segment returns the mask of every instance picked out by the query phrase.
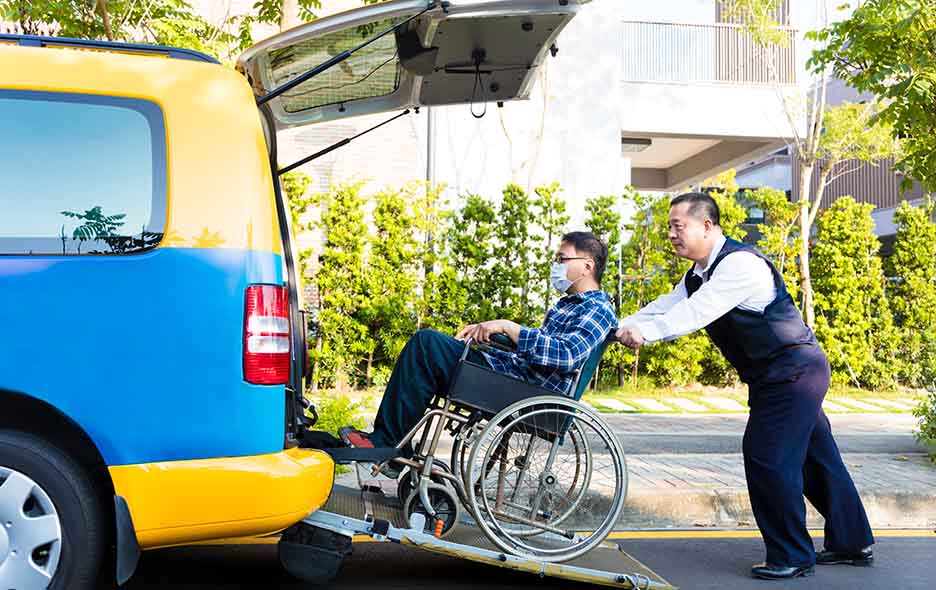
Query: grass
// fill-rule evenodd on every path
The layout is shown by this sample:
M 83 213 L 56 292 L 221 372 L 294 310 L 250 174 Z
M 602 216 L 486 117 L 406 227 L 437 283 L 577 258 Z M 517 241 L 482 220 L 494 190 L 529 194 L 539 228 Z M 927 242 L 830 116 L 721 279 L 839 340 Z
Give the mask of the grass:
M 622 413 L 617 410 L 599 403 L 596 399 L 609 399 L 619 401 L 635 409 L 634 413 L 704 414 L 709 413 L 747 413 L 747 386 L 724 388 L 700 385 L 674 388 L 654 386 L 649 380 L 641 379 L 636 388 L 631 385 L 586 391 L 582 399 L 603 413 Z M 380 387 L 366 390 L 338 391 L 323 391 L 309 398 L 320 408 L 324 405 L 335 411 L 325 414 L 337 414 L 338 420 L 324 420 L 330 427 L 332 422 L 344 421 L 341 425 L 352 423 L 351 416 L 374 415 L 379 405 L 383 391 Z M 856 407 L 850 408 L 844 399 L 862 401 L 878 399 L 900 402 L 915 406 L 925 397 L 924 392 L 912 390 L 872 391 L 846 386 L 832 386 L 825 399 L 849 409 L 845 412 L 838 409 L 827 408 L 827 413 L 860 413 L 867 411 Z M 704 408 L 705 412 L 687 412 L 667 402 L 665 398 L 677 398 L 686 399 Z M 743 407 L 733 411 L 721 408 L 704 399 L 706 397 L 728 398 L 737 402 Z M 635 398 L 659 401 L 670 408 L 667 412 L 650 410 L 639 406 L 633 402 Z M 894 413 L 899 415 L 910 411 L 882 407 L 880 414 Z M 335 398 L 348 400 L 335 403 Z
M 693 414 L 716 413 L 747 413 L 747 387 L 720 388 L 708 386 L 698 386 L 674 388 L 657 387 L 641 379 L 637 387 L 631 385 L 587 391 L 583 399 L 600 411 L 618 413 L 619 411 L 607 406 L 596 400 L 601 399 L 618 401 L 635 409 L 634 413 L 665 413 L 643 408 L 632 401 L 635 399 L 648 399 L 658 401 L 670 407 L 669 413 L 689 413 Z M 885 391 L 871 391 L 845 386 L 833 386 L 826 397 L 827 400 L 849 409 L 845 412 L 838 409 L 827 408 L 828 413 L 858 413 L 868 411 L 857 407 L 849 407 L 848 400 L 870 403 L 872 399 L 888 400 L 915 406 L 924 398 L 923 393 L 911 390 Z M 666 398 L 679 398 L 688 400 L 704 408 L 705 412 L 687 412 L 666 401 Z M 714 397 L 731 399 L 739 403 L 743 408 L 732 411 L 721 408 L 703 398 Z M 875 413 L 908 413 L 908 410 L 879 406 L 882 410 Z

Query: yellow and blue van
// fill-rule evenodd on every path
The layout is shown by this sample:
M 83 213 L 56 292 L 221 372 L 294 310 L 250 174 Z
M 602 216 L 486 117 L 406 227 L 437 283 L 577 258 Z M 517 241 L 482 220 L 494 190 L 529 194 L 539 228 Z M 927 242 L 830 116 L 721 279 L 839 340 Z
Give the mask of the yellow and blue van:
M 282 531 L 327 502 L 335 466 L 327 454 L 308 447 L 302 395 L 307 345 L 289 216 L 277 176 L 290 164 L 276 161 L 276 132 L 286 128 L 357 115 L 429 105 L 502 101 L 527 97 L 537 70 L 579 0 L 395 0 L 310 23 L 256 45 L 231 69 L 204 55 L 179 48 L 13 35 L 0 36 L 0 492 L 0 588 L 84 590 L 125 581 L 132 575 L 140 550 Z

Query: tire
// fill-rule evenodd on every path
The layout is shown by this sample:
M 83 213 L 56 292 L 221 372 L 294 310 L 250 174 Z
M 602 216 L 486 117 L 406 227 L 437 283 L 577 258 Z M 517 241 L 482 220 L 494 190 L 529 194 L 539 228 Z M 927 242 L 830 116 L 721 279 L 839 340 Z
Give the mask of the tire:
M 100 496 L 87 473 L 64 452 L 41 437 L 13 430 L 0 430 L 0 517 L 8 530 L 0 532 L 0 587 L 21 590 L 90 590 L 95 588 L 108 544 L 106 529 L 107 518 Z

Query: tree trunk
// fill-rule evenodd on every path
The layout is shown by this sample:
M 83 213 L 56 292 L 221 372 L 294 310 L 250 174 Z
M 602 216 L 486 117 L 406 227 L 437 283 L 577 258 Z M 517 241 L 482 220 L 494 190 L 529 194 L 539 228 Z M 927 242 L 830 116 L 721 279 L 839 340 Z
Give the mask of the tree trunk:
M 113 32 L 111 28 L 110 19 L 106 4 L 106 0 L 97 0 L 97 8 L 102 17 L 106 37 L 110 41 L 114 40 Z
M 810 221 L 810 204 L 811 180 L 815 163 L 801 163 L 799 194 L 801 243 L 800 248 L 800 276 L 803 307 L 802 312 L 806 323 L 810 328 L 814 328 L 814 312 L 813 295 L 809 265 L 809 243 L 811 226 Z
M 298 0 L 282 0 L 281 6 L 280 31 L 284 31 L 302 24 L 299 14 L 299 5 Z
M 372 386 L 372 374 L 373 360 L 374 354 L 372 349 L 368 354 L 366 366 L 366 370 L 365 379 L 366 387 L 369 388 Z

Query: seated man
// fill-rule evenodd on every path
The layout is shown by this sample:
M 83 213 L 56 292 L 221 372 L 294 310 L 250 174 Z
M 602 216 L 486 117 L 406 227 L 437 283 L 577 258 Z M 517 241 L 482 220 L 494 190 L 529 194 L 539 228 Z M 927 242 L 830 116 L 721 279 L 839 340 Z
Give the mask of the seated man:
M 574 378 L 573 372 L 581 367 L 617 324 L 615 312 L 607 294 L 599 289 L 607 258 L 607 247 L 590 232 L 573 232 L 564 235 L 551 268 L 550 279 L 552 286 L 564 295 L 549 311 L 541 328 L 527 328 L 509 320 L 499 319 L 466 326 L 454 337 L 432 330 L 421 330 L 411 337 L 398 358 L 387 386 L 375 421 L 373 433 L 367 434 L 348 427 L 339 430 L 342 439 L 352 447 L 365 448 L 396 446 L 421 419 L 434 396 L 446 392 L 467 340 L 488 343 L 492 335 L 504 334 L 517 346 L 513 353 L 495 349 L 483 352 L 471 349 L 469 357 L 472 361 L 489 366 L 494 370 L 561 393 L 567 392 Z

